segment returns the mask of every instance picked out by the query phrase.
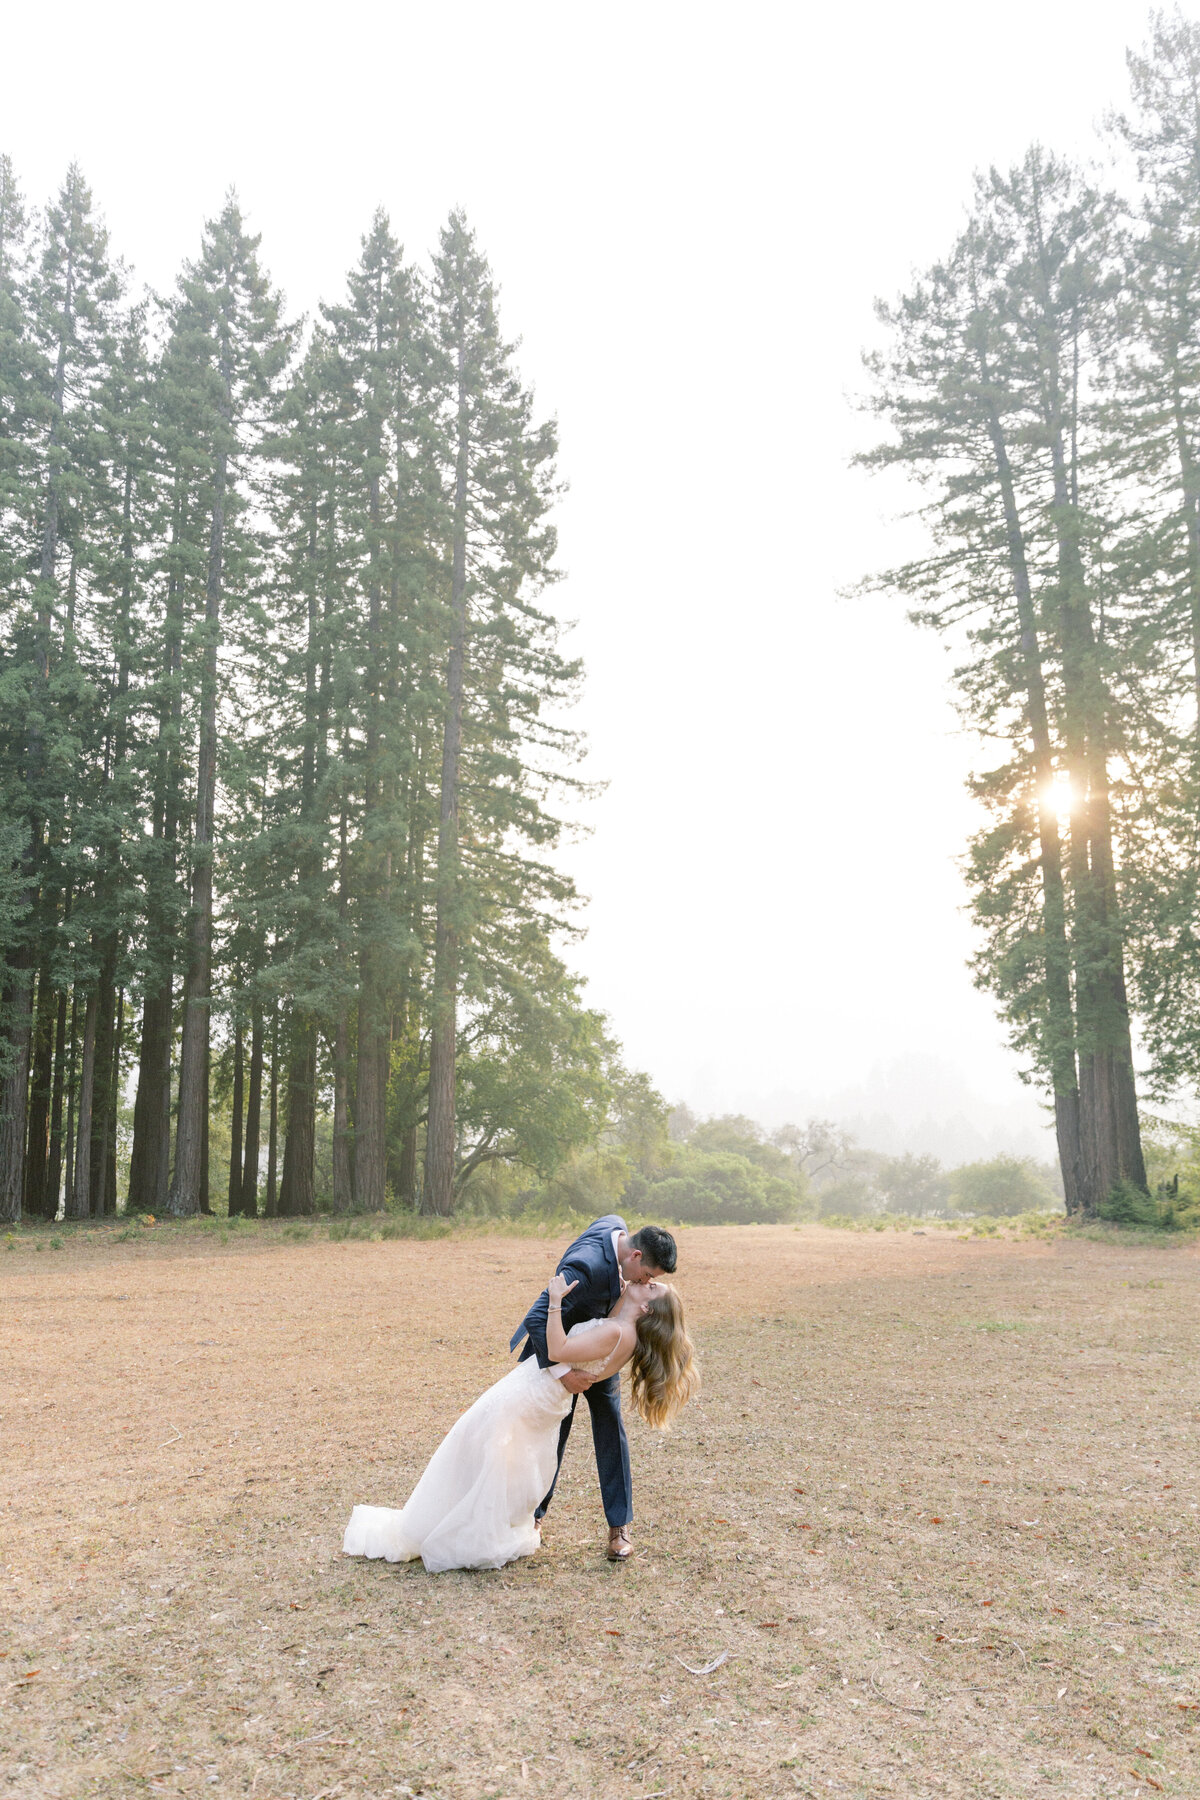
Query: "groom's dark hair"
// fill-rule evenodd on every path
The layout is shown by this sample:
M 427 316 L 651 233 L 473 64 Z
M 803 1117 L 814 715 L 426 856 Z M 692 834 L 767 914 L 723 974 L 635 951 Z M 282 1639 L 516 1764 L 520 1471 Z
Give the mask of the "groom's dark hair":
M 646 1224 L 629 1238 L 631 1248 L 641 1251 L 644 1262 L 665 1274 L 671 1274 L 676 1270 L 677 1254 L 676 1243 L 671 1233 L 660 1226 Z

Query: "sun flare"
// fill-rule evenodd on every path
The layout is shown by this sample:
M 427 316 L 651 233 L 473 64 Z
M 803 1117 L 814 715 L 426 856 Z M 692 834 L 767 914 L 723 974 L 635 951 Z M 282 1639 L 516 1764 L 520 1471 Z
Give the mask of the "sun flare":
M 1061 828 L 1068 828 L 1078 803 L 1078 794 L 1069 776 L 1063 771 L 1055 774 L 1051 782 L 1042 788 L 1043 798 L 1051 804 Z

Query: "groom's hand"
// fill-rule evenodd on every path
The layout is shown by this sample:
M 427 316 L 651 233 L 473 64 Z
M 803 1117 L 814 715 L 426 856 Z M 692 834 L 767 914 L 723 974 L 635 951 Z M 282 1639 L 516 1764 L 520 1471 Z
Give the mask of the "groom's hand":
M 578 1370 L 572 1370 L 560 1377 L 562 1386 L 569 1392 L 577 1395 L 587 1390 L 592 1383 L 590 1378 Z

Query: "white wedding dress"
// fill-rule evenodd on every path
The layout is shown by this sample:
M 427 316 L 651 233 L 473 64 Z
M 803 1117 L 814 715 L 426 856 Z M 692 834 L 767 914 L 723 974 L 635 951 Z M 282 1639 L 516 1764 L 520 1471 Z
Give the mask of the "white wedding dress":
M 344 1554 L 398 1562 L 421 1558 L 430 1574 L 456 1568 L 497 1568 L 537 1550 L 540 1539 L 533 1513 L 555 1478 L 559 1427 L 573 1400 L 559 1378 L 570 1365 L 555 1364 L 543 1370 L 532 1355 L 493 1385 L 462 1415 L 439 1445 L 403 1509 L 355 1505 L 342 1543 Z M 606 1365 L 603 1360 L 583 1366 L 582 1372 L 596 1376 Z M 595 1322 L 573 1325 L 569 1336 Z

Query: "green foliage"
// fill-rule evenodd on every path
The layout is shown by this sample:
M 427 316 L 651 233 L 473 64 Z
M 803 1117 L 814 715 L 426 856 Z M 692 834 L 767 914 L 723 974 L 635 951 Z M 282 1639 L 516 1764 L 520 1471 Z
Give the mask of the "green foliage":
M 818 1216 L 828 1221 L 835 1219 L 861 1219 L 876 1210 L 877 1198 L 866 1176 L 856 1172 L 850 1172 L 821 1186 L 818 1191 Z
M 1106 1200 L 1101 1203 L 1099 1216 L 1107 1222 L 1125 1225 L 1154 1228 L 1164 1223 L 1160 1203 L 1130 1182 L 1122 1181 L 1115 1185 Z
M 670 1172 L 651 1182 L 635 1176 L 627 1189 L 629 1204 L 669 1222 L 704 1224 L 777 1223 L 795 1218 L 801 1209 L 801 1192 L 794 1181 L 770 1174 L 759 1164 L 733 1152 L 697 1148 L 690 1144 L 677 1150 Z
M 1011 1218 L 1024 1213 L 1055 1208 L 1057 1199 L 1030 1159 L 1001 1154 L 995 1158 L 961 1166 L 949 1175 L 950 1201 L 958 1212 L 997 1218 Z
M 886 1209 L 893 1212 L 916 1215 L 939 1211 L 946 1206 L 949 1196 L 949 1182 L 936 1156 L 905 1153 L 898 1157 L 883 1159 L 875 1176 L 875 1183 Z

